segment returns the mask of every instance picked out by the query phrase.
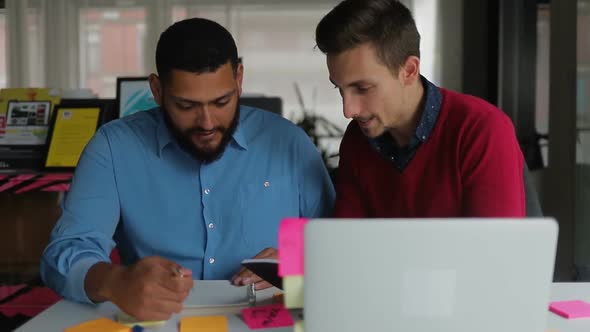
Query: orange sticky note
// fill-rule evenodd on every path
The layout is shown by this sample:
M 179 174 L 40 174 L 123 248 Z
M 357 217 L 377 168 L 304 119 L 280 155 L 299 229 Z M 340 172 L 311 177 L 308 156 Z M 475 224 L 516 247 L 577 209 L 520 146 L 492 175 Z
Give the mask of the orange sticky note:
M 67 328 L 63 331 L 67 332 L 129 332 L 130 328 L 127 326 L 118 323 L 106 318 L 100 318 L 95 320 L 85 322 L 75 326 Z
M 180 332 L 228 332 L 228 324 L 226 316 L 198 316 L 196 317 L 185 317 L 181 319 L 180 324 Z

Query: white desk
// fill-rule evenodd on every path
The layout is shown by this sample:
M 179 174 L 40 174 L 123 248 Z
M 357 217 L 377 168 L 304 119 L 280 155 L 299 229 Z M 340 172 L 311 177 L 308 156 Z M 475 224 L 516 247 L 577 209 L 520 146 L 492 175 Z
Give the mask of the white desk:
M 551 301 L 574 300 L 582 300 L 590 302 L 590 283 L 554 283 L 552 289 Z M 569 320 L 548 311 L 548 318 L 547 322 L 548 330 L 553 330 L 561 332 L 586 332 L 590 331 L 590 319 L 579 319 Z
M 18 332 L 58 331 L 62 331 L 66 328 L 87 321 L 96 319 L 102 317 L 106 317 L 114 320 L 116 314 L 119 310 L 115 305 L 109 302 L 95 306 L 75 303 L 70 301 L 62 300 L 49 308 L 16 330 Z M 175 315 L 162 326 L 151 328 L 146 328 L 145 331 L 172 332 L 177 332 L 180 318 L 184 316 L 203 315 L 217 315 L 221 314 L 226 315 L 228 319 L 229 331 L 234 332 L 251 331 L 243 321 L 240 314 L 240 308 L 210 308 L 205 309 L 190 309 L 182 312 L 181 314 Z M 195 281 L 195 287 L 201 287 L 209 290 L 206 292 L 213 297 L 216 290 L 222 292 L 225 287 L 233 287 L 226 281 Z M 278 289 L 273 288 L 261 291 L 258 291 L 256 295 L 256 301 L 258 305 L 270 304 L 272 296 Z M 263 331 L 274 332 L 292 332 L 293 328 L 277 328 L 273 329 L 266 329 Z M 204 299 L 204 303 L 211 303 L 215 302 L 212 298 L 210 302 Z
M 97 306 L 83 305 L 65 301 L 60 301 L 21 327 L 15 332 L 61 331 L 65 328 L 86 321 L 102 317 L 113 317 L 117 309 L 113 304 L 107 303 Z M 590 301 L 590 283 L 554 283 L 552 290 L 551 301 L 580 299 L 581 300 Z M 590 319 L 567 320 L 548 311 L 547 329 L 562 332 L 590 332 Z M 230 332 L 250 331 L 241 319 L 239 314 L 228 314 Z M 145 330 L 149 331 L 174 332 L 178 331 L 178 320 L 185 313 L 175 316 L 162 327 Z M 267 301 L 277 289 L 258 292 L 256 300 Z M 292 328 L 282 328 L 280 329 L 266 329 L 265 332 L 291 332 Z

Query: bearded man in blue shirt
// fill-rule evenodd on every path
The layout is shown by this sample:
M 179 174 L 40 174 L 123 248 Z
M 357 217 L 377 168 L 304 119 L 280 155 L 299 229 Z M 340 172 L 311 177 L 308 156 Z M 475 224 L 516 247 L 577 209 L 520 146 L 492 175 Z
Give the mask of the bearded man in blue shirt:
M 46 284 L 64 297 L 75 301 L 91 303 L 111 301 L 124 311 L 140 320 L 163 320 L 180 311 L 194 279 L 231 279 L 238 285 L 253 283 L 260 289 L 269 285 L 248 271 L 240 270 L 240 261 L 252 257 L 276 257 L 278 223 L 285 217 L 320 217 L 328 215 L 333 207 L 334 189 L 318 151 L 304 132 L 292 123 L 273 113 L 239 105 L 244 68 L 238 58 L 236 45 L 230 33 L 219 24 L 205 19 L 194 18 L 175 23 L 160 35 L 156 52 L 157 73 L 149 77 L 152 92 L 159 108 L 137 113 L 101 126 L 81 156 L 68 194 L 62 204 L 62 213 L 42 258 L 41 275 Z M 109 255 L 116 245 L 123 265 L 115 265 L 110 262 Z

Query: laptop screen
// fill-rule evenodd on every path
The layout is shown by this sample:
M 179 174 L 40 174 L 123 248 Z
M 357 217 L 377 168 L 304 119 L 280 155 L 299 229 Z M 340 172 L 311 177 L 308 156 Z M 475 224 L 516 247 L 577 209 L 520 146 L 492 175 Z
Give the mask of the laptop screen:
M 416 220 L 373 219 L 369 220 L 313 220 L 306 226 L 305 237 L 304 311 L 306 331 L 379 331 L 446 332 L 469 331 L 487 332 L 508 331 L 532 332 L 544 331 L 546 315 L 553 273 L 557 236 L 557 224 L 552 219 L 426 219 Z

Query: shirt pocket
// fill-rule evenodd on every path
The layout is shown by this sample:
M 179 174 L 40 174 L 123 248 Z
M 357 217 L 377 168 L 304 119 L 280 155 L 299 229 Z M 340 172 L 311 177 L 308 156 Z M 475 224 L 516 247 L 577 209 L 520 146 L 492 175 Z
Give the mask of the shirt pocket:
M 298 187 L 294 184 L 286 177 L 282 178 L 271 178 L 243 185 L 240 189 L 240 207 L 242 212 L 241 216 L 242 238 L 249 248 L 258 252 L 268 247 L 276 248 L 277 244 L 279 224 L 283 218 L 290 217 L 297 217 L 299 214 L 299 196 Z

